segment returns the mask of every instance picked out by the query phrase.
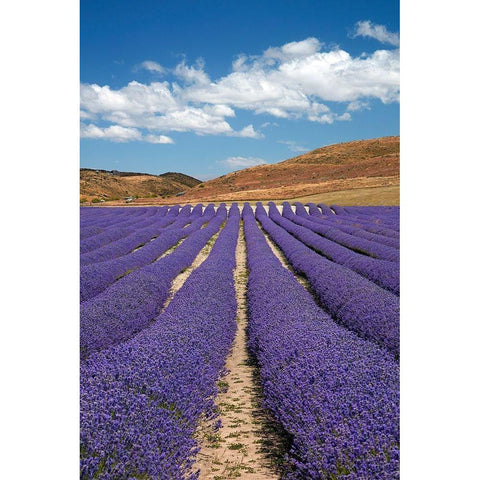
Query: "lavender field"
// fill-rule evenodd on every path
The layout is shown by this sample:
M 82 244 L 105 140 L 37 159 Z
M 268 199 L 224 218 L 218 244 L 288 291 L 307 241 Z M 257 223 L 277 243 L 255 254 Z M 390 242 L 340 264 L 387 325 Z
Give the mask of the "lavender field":
M 288 203 L 270 204 L 199 205 L 150 207 L 81 208 L 80 275 L 80 478 L 85 479 L 221 479 L 225 478 L 352 479 L 399 479 L 399 207 L 341 207 L 336 205 Z

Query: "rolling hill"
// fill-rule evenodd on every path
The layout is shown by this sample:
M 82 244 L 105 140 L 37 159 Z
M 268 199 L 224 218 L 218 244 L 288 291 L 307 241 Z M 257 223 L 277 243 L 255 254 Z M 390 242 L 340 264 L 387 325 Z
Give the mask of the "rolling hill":
M 81 198 L 90 201 L 95 198 L 108 200 L 118 200 L 128 197 L 140 197 L 144 198 L 163 197 L 169 197 L 185 191 L 201 183 L 199 180 L 181 173 L 169 172 L 160 175 L 156 175 L 133 172 L 124 172 L 87 169 L 80 169 L 80 192 Z
M 230 173 L 194 186 L 182 196 L 182 202 L 231 201 L 277 200 L 324 201 L 335 203 L 374 204 L 385 204 L 394 205 L 399 204 L 399 178 L 400 138 L 397 136 L 349 142 L 326 146 L 275 164 L 265 164 Z M 178 198 L 165 199 L 162 203 L 178 202 Z

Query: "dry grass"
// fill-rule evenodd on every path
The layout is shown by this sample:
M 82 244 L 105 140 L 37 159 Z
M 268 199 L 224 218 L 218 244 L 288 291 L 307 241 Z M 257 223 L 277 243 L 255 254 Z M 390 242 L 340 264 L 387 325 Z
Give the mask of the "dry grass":
M 297 201 L 303 203 L 324 203 L 329 205 L 333 204 L 344 205 L 356 205 L 360 206 L 377 205 L 394 206 L 400 204 L 400 185 L 393 185 L 393 186 L 353 189 L 306 196 L 290 199 L 288 201 L 293 202 Z

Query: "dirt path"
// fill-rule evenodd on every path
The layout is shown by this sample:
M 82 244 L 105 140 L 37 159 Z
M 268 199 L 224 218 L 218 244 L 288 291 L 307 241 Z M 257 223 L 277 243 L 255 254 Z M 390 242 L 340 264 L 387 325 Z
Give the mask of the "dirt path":
M 196 257 L 191 265 L 177 276 L 172 282 L 168 299 L 166 301 L 162 310 L 162 313 L 169 304 L 176 293 L 183 285 L 192 272 L 194 270 L 200 266 L 207 257 L 222 229 L 223 224 L 219 231 L 210 238 L 205 246 L 204 246 Z M 160 258 L 162 258 L 167 255 L 173 252 L 186 238 L 184 238 L 175 245 L 165 252 Z
M 218 382 L 220 392 L 217 397 L 216 402 L 222 427 L 216 430 L 211 423 L 204 423 L 199 433 L 201 448 L 194 470 L 200 469 L 200 480 L 219 480 L 239 477 L 252 480 L 277 479 L 279 475 L 275 465 L 282 454 L 282 439 L 275 434 L 278 429 L 265 411 L 261 407 L 261 391 L 258 380 L 258 370 L 253 363 L 247 348 L 246 337 L 247 316 L 246 311 L 246 288 L 247 276 L 245 239 L 241 229 L 236 252 L 237 267 L 235 273 L 235 281 L 238 306 L 237 315 L 237 331 L 232 350 L 226 361 L 226 369 L 230 372 Z

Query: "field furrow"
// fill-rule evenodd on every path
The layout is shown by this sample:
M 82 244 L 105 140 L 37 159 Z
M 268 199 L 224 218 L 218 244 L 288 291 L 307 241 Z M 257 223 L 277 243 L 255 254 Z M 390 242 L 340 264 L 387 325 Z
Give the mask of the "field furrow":
M 269 414 L 262 405 L 263 398 L 258 379 L 258 369 L 253 361 L 247 346 L 247 332 L 246 284 L 248 275 L 246 264 L 246 249 L 243 231 L 241 229 L 236 250 L 236 268 L 234 274 L 237 305 L 237 313 L 236 318 L 237 330 L 232 349 L 229 354 L 224 369 L 225 373 L 217 383 L 219 391 L 215 400 L 218 418 L 202 422 L 198 432 L 201 447 L 195 467 L 200 470 L 199 480 L 218 480 L 238 477 L 255 480 L 279 479 L 278 466 L 272 462 L 281 455 L 277 452 L 282 451 L 282 441 L 277 432 L 277 428 Z

